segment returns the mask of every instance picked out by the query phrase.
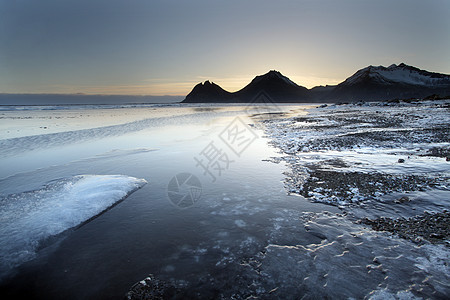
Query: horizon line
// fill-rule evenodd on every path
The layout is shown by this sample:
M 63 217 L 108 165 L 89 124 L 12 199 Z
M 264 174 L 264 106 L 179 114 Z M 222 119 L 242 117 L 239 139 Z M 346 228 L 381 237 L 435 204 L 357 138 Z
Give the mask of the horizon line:
M 48 92 L 39 93 L 35 92 L 28 92 L 24 93 L 16 92 L 0 92 L 0 95 L 51 95 L 72 96 L 123 96 L 144 97 L 185 97 L 185 95 L 167 95 L 169 94 L 163 95 L 141 94 L 110 94 L 96 93 L 92 94 L 88 93 L 62 93 L 58 92 L 54 93 Z
M 208 77 L 204 76 L 197 76 L 197 78 L 201 78 L 205 80 L 189 82 L 191 84 L 191 89 L 181 94 L 163 94 L 165 95 L 151 94 L 117 93 L 105 93 L 73 92 L 69 93 L 65 92 L 0 92 L 0 95 L 50 95 L 73 96 L 121 96 L 144 97 L 186 97 L 191 92 L 193 88 L 199 84 L 202 84 L 208 81 L 216 84 L 221 81 L 225 81 L 235 77 L 219 78 L 212 76 Z M 339 85 L 359 71 L 369 67 L 380 67 L 389 68 L 382 65 L 373 65 L 371 64 L 367 66 L 359 69 L 348 77 L 342 80 L 333 79 L 331 78 L 321 78 L 324 79 L 328 79 L 328 81 L 334 81 L 334 83 L 328 84 L 318 84 L 314 85 L 302 84 L 297 83 L 301 77 L 303 82 L 305 78 L 312 78 L 316 76 L 292 76 L 288 77 L 276 69 L 272 68 L 267 72 L 253 77 L 252 79 L 248 79 L 248 83 L 232 92 L 229 91 L 229 87 L 224 88 L 222 83 L 217 84 L 225 90 L 232 93 L 241 90 L 251 83 L 253 79 L 266 74 L 272 71 L 275 71 L 286 77 L 297 85 L 302 86 L 309 90 L 311 90 L 317 87 L 331 87 Z M 393 63 L 392 65 L 398 66 L 402 64 L 424 71 L 445 75 L 449 74 L 430 71 L 411 65 L 409 65 L 403 62 L 398 64 Z M 182 83 L 187 84 L 187 81 Z

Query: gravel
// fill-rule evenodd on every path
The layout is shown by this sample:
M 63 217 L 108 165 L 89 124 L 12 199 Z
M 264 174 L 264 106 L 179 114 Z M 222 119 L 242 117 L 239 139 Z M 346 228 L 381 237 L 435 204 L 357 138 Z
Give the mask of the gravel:
M 367 218 L 361 220 L 360 222 L 367 225 L 370 225 L 373 230 L 390 232 L 395 234 L 402 238 L 407 239 L 422 244 L 424 240 L 437 244 L 444 244 L 449 245 L 450 237 L 450 212 L 445 210 L 445 211 L 437 213 L 427 213 L 407 219 L 378 218 L 378 219 L 371 220 Z

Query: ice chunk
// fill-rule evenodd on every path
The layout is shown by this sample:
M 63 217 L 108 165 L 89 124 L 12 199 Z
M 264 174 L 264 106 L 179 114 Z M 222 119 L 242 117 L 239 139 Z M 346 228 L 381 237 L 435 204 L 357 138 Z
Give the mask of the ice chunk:
M 236 226 L 239 226 L 237 227 L 242 228 L 246 226 L 246 225 L 245 221 L 241 220 L 235 220 L 235 222 L 234 222 Z
M 80 224 L 96 216 L 141 187 L 146 184 L 146 180 L 122 175 L 80 175 L 74 177 L 56 180 L 37 190 L 14 194 L 0 198 L 0 220 L 2 225 L 0 229 L 0 280 L 14 267 L 33 258 L 40 243 L 45 239 L 63 232 Z

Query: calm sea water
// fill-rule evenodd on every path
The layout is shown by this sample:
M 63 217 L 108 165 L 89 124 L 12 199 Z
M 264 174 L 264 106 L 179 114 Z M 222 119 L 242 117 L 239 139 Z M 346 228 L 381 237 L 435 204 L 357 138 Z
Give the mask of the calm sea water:
M 270 237 L 274 219 L 284 208 L 308 211 L 334 210 L 330 207 L 312 204 L 299 197 L 287 196 L 282 183 L 285 165 L 263 161 L 279 153 L 269 145 L 260 128 L 248 126 L 253 123 L 247 107 L 165 107 L 142 107 L 100 108 L 75 107 L 68 109 L 55 107 L 31 108 L 24 107 L 1 112 L 1 142 L 2 162 L 0 187 L 2 196 L 19 195 L 27 201 L 36 201 L 29 194 L 37 193 L 50 183 L 80 175 L 122 175 L 146 180 L 148 183 L 111 209 L 75 230 L 66 231 L 57 238 L 42 242 L 33 236 L 24 236 L 36 245 L 34 254 L 17 268 L 12 268 L 4 280 L 5 292 L 19 291 L 44 298 L 122 297 L 132 284 L 151 273 L 163 278 L 189 281 L 221 270 L 234 261 L 256 254 Z M 169 184 L 174 178 L 185 178 L 181 173 L 187 173 L 198 179 L 198 184 L 187 181 L 187 189 L 175 191 Z M 66 208 L 62 205 L 53 208 L 52 213 L 61 216 Z M 13 207 L 5 213 L 14 214 L 21 207 Z M 178 204 L 179 196 L 189 196 Z M 294 107 L 282 107 L 281 110 L 289 111 Z M 65 191 L 54 190 L 54 195 Z M 49 218 L 41 222 L 52 222 Z
M 283 162 L 277 163 L 267 161 L 281 155 L 265 135 L 260 120 L 279 116 L 278 112 L 294 116 L 306 114 L 310 105 L 272 107 L 220 106 L 139 105 L 141 106 L 3 107 L 0 111 L 0 222 L 0 293 L 6 297 L 18 295 L 44 299 L 122 299 L 133 284 L 152 274 L 159 280 L 183 290 L 182 297 L 209 298 L 244 298 L 251 295 L 274 295 L 281 298 L 304 296 L 308 298 L 335 297 L 339 298 L 390 297 L 413 297 L 412 291 L 431 297 L 439 297 L 449 292 L 448 250 L 443 246 L 426 245 L 421 247 L 386 233 L 375 232 L 349 220 L 334 206 L 310 202 L 299 196 L 288 196 L 283 181 L 288 168 Z M 332 152 L 314 155 L 344 155 Z

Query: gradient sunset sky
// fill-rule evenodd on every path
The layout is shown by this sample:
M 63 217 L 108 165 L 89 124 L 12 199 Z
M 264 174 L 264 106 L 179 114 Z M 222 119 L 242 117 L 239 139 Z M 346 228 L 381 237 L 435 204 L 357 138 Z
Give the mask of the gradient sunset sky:
M 388 65 L 401 62 L 434 72 L 450 74 L 450 0 L 407 0 L 403 1 L 387 0 L 366 1 L 360 0 L 243 1 L 188 1 L 78 0 L 74 1 L 52 0 L 0 0 L 0 93 L 57 93 L 186 95 L 196 83 L 209 79 L 231 92 L 240 89 L 254 77 L 275 68 L 298 84 L 309 88 L 318 85 L 337 84 L 358 70 L 369 65 Z

